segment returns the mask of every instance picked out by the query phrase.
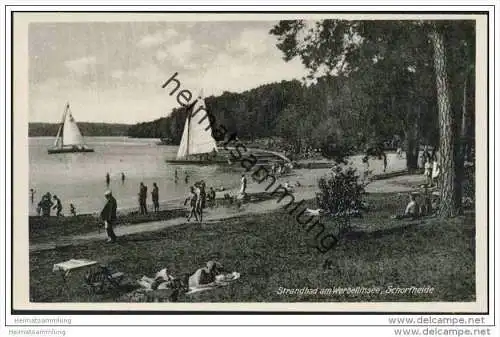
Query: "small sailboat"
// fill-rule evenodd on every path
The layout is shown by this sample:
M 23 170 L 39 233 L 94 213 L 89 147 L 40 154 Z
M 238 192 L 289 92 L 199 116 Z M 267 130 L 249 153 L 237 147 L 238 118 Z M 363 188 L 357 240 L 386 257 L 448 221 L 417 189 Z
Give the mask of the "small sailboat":
M 94 149 L 90 148 L 85 145 L 82 134 L 81 133 L 76 122 L 71 113 L 69 103 L 67 103 L 62 119 L 62 121 L 59 127 L 54 145 L 54 146 L 48 149 L 49 154 L 67 153 L 88 152 L 94 152 Z
M 211 125 L 206 108 L 205 101 L 200 93 L 200 96 L 196 102 L 189 107 L 183 133 L 177 155 L 176 159 L 170 160 L 166 162 L 181 164 L 203 164 L 224 163 L 228 160 L 217 156 L 218 152 L 216 140 L 213 138 Z

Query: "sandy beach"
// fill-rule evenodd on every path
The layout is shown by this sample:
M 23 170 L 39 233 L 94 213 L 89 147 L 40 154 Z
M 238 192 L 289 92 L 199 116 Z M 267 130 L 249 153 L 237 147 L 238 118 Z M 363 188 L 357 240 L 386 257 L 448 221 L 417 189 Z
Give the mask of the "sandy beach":
M 249 183 L 247 191 L 249 195 L 263 195 L 272 191 L 278 186 L 287 182 L 293 185 L 300 184 L 294 188 L 293 193 L 296 202 L 303 200 L 312 200 L 317 192 L 317 180 L 328 173 L 330 169 L 296 169 L 290 174 L 277 179 L 275 185 L 267 191 L 268 183 L 264 182 L 260 183 L 248 179 Z M 271 212 L 283 206 L 283 203 L 278 202 L 279 196 L 275 195 L 266 197 L 256 202 L 246 202 L 240 205 L 231 205 L 208 208 L 204 211 L 203 223 L 211 223 L 226 219 L 254 214 L 261 214 Z M 141 223 L 127 223 L 126 219 L 114 230 L 119 237 L 144 232 L 158 231 L 162 229 L 187 223 L 186 218 L 176 216 L 184 208 L 182 204 L 176 205 L 172 203 L 162 203 L 161 210 L 180 210 L 160 220 L 152 221 L 148 219 Z M 418 175 L 405 175 L 387 179 L 375 180 L 366 186 L 366 192 L 375 193 L 406 192 L 412 190 L 411 185 L 416 185 L 423 182 L 423 177 Z M 48 242 L 30 244 L 30 251 L 44 250 L 66 245 L 105 239 L 105 234 L 103 230 L 97 230 L 97 225 L 93 231 L 58 237 Z M 394 155 L 390 155 L 389 165 L 386 173 L 404 172 L 404 160 L 398 158 Z M 370 168 L 373 168 L 373 175 L 384 174 L 381 160 L 372 160 Z M 121 210 L 119 216 L 128 218 L 136 216 L 137 209 Z M 355 167 L 360 165 L 361 156 L 354 156 L 350 158 Z M 224 193 L 236 195 L 237 189 L 217 193 L 219 198 Z

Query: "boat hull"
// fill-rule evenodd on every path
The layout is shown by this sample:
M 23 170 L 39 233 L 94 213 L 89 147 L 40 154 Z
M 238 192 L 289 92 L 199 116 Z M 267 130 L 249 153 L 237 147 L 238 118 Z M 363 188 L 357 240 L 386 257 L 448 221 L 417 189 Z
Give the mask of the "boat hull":
M 170 164 L 188 165 L 211 165 L 215 164 L 219 165 L 224 164 L 229 164 L 227 160 L 194 160 L 196 159 L 191 160 L 187 159 L 180 160 L 174 159 L 170 159 L 172 160 L 166 160 L 166 162 Z
M 94 152 L 94 149 L 90 148 L 83 148 L 81 149 L 77 148 L 55 148 L 51 149 L 48 149 L 48 154 L 52 154 L 71 153 L 87 153 Z

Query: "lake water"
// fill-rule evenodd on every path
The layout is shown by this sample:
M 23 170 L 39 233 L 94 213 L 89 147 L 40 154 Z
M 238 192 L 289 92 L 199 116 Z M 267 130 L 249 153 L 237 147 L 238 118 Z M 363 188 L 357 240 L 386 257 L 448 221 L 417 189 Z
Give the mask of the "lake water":
M 189 185 L 183 181 L 186 173 L 190 176 L 189 180 L 190 184 L 198 180 L 204 179 L 208 186 L 223 186 L 227 189 L 238 187 L 242 169 L 213 165 L 202 166 L 192 165 L 174 165 L 166 163 L 166 159 L 175 158 L 178 146 L 156 146 L 157 139 L 132 139 L 124 137 L 86 137 L 86 143 L 96 151 L 92 153 L 48 154 L 46 149 L 53 145 L 54 139 L 49 137 L 29 138 L 29 177 L 30 188 L 36 189 L 35 201 L 30 208 L 30 215 L 36 215 L 36 205 L 45 192 L 58 195 L 63 203 L 63 214 L 69 214 L 69 204 L 74 203 L 78 213 L 91 213 L 100 211 L 105 201 L 103 194 L 107 188 L 105 178 L 107 171 L 112 179 L 109 188 L 117 199 L 119 209 L 138 208 L 138 199 L 139 183 L 144 182 L 148 187 L 148 203 L 151 204 L 151 193 L 153 181 L 157 183 L 159 188 L 160 202 L 179 207 L 182 199 L 187 195 Z M 174 178 L 175 169 L 179 170 L 179 182 L 175 185 Z M 127 177 L 122 185 L 121 178 L 122 171 Z
M 158 184 L 161 204 L 170 207 L 179 207 L 188 194 L 190 185 L 199 180 L 204 179 L 209 187 L 217 187 L 224 186 L 226 190 L 237 191 L 243 169 L 240 165 L 204 165 L 177 165 L 169 164 L 164 160 L 175 158 L 178 146 L 156 146 L 157 139 L 134 139 L 123 137 L 86 137 L 86 143 L 96 151 L 92 153 L 48 154 L 47 149 L 53 145 L 54 137 L 40 137 L 38 138 L 29 138 L 29 184 L 36 192 L 33 205 L 30 203 L 30 215 L 36 215 L 36 206 L 42 195 L 47 192 L 58 195 L 63 203 L 63 214 L 69 215 L 69 204 L 74 203 L 78 213 L 95 213 L 101 210 L 105 202 L 104 193 L 107 188 L 105 174 L 109 172 L 111 180 L 109 188 L 117 199 L 119 210 L 138 209 L 138 195 L 140 181 L 148 186 L 148 206 L 152 208 L 151 193 L 153 182 Z M 295 170 L 296 179 L 300 180 L 304 186 L 317 184 L 317 176 L 306 169 Z M 392 153 L 388 155 L 388 171 L 404 169 L 406 162 Z M 375 175 L 383 172 L 382 160 L 370 160 L 370 169 Z M 248 192 L 262 192 L 268 185 L 252 183 L 252 179 L 248 178 Z M 352 165 L 361 171 L 364 169 L 360 155 L 351 157 Z M 174 180 L 175 169 L 178 170 L 179 180 L 177 185 Z M 127 177 L 122 185 L 121 178 L 122 171 Z M 186 172 L 189 176 L 189 185 L 184 182 Z M 285 178 L 277 180 L 281 183 L 290 178 Z

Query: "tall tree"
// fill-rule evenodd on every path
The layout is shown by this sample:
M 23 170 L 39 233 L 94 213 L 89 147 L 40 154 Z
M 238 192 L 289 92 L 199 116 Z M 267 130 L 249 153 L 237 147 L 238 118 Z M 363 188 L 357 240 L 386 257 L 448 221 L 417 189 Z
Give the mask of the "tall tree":
M 440 130 L 439 157 L 441 173 L 440 176 L 441 198 L 439 214 L 444 217 L 456 215 L 460 210 L 455 206 L 455 195 L 457 194 L 455 160 L 455 145 L 456 129 L 451 108 L 448 80 L 448 71 L 447 67 L 445 43 L 442 28 L 435 24 L 433 24 L 429 35 L 434 49 L 434 61 L 436 84 L 438 99 L 439 123 Z
M 464 92 L 456 87 L 466 81 L 457 81 L 457 76 L 461 75 L 459 58 L 455 54 L 467 40 L 471 46 L 474 39 L 474 25 L 464 21 L 445 22 L 403 21 L 361 21 L 327 20 L 319 21 L 308 27 L 308 23 L 301 20 L 280 21 L 270 32 L 278 37 L 277 47 L 283 51 L 285 61 L 299 56 L 303 63 L 310 71 L 310 78 L 321 72 L 350 75 L 361 73 L 363 77 L 381 61 L 386 72 L 396 71 L 392 79 L 408 71 L 414 73 L 413 80 L 402 82 L 399 88 L 393 88 L 396 97 L 391 102 L 391 106 L 405 111 L 405 134 L 408 147 L 407 155 L 414 159 L 407 161 L 409 170 L 415 166 L 422 123 L 425 113 L 432 113 L 433 109 L 421 103 L 422 96 L 432 97 L 432 88 L 437 98 L 439 133 L 439 145 L 441 162 L 441 192 L 442 198 L 439 214 L 444 217 L 453 216 L 460 213 L 463 160 L 458 126 L 461 126 L 462 113 L 457 114 L 457 92 Z M 434 86 L 426 84 L 433 65 L 435 82 Z M 380 83 L 389 84 L 391 76 L 379 76 Z M 448 50 L 451 50 L 451 63 L 447 63 Z M 375 115 L 371 115 L 369 121 L 380 121 Z M 380 123 L 374 123 L 376 128 L 384 128 Z M 448 82 L 452 73 L 452 82 Z

